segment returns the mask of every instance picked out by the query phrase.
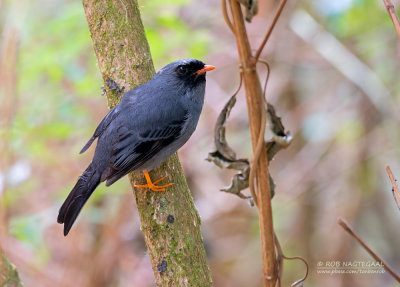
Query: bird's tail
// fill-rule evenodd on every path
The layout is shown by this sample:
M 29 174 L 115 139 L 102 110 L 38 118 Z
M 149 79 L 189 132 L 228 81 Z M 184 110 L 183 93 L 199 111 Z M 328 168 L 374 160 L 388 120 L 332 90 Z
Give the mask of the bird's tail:
M 79 178 L 76 184 L 61 207 L 58 214 L 57 222 L 64 225 L 64 237 L 68 234 L 80 211 L 88 199 L 99 184 L 101 175 L 94 167 L 92 162 Z

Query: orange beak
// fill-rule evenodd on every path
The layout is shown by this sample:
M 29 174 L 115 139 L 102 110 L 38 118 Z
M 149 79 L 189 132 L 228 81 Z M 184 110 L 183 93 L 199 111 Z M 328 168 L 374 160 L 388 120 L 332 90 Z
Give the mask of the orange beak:
M 209 65 L 204 65 L 203 69 L 198 70 L 196 73 L 198 75 L 199 75 L 203 74 L 207 72 L 215 69 L 215 66 Z

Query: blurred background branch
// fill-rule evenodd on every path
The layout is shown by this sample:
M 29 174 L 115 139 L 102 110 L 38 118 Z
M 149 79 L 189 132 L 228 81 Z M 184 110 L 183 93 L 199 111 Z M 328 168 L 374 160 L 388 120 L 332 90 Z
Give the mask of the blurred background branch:
M 394 6 L 391 0 L 383 0 L 383 2 L 392 21 L 396 31 L 400 39 L 400 21 L 398 17 Z
M 296 10 L 290 22 L 291 29 L 299 36 L 308 43 L 331 64 L 351 82 L 357 86 L 369 99 L 382 114 L 390 114 L 397 119 L 400 119 L 399 114 L 394 105 L 385 103 L 390 100 L 387 96 L 389 92 L 374 71 L 373 71 L 331 34 L 323 29 L 310 14 L 303 10 Z
M 400 277 L 384 260 L 365 243 L 365 242 L 353 229 L 344 219 L 340 218 L 338 220 L 338 224 L 347 232 L 365 249 L 378 263 L 382 264 L 386 271 L 399 283 L 400 283 Z
M 387 166 L 386 169 L 388 175 L 392 185 L 392 193 L 396 204 L 400 211 L 400 191 L 397 185 L 397 181 L 394 177 L 392 172 L 389 166 Z

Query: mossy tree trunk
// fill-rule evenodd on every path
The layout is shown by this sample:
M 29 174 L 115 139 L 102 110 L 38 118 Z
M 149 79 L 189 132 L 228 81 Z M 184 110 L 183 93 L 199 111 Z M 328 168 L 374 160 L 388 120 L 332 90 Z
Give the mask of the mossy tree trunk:
M 206 256 L 200 231 L 200 217 L 195 207 L 177 155 L 175 154 L 163 163 L 160 168 L 155 169 L 150 173 L 153 179 L 166 176 L 165 182 L 174 182 L 173 187 L 168 187 L 166 192 L 155 192 L 139 189 L 134 191 L 141 222 L 141 227 L 147 246 L 157 286 L 212 286 L 209 269 L 206 262 Z M 109 108 L 114 107 L 119 101 L 122 94 L 119 90 L 127 91 L 150 80 L 155 72 L 136 0 L 83 0 L 83 4 L 103 80 Z M 145 183 L 142 173 L 131 173 L 130 180 L 132 185 Z M 112 83 L 113 80 L 119 87 Z

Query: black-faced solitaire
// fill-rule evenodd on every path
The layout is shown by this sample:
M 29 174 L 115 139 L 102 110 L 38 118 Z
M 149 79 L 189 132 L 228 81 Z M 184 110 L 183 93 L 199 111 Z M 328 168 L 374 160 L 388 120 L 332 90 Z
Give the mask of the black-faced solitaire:
M 85 152 L 97 137 L 98 141 L 92 161 L 80 177 L 60 209 L 57 222 L 64 225 L 64 235 L 68 234 L 81 209 L 96 188 L 101 182 L 106 181 L 106 186 L 111 185 L 125 175 L 132 171 L 143 170 L 147 183 L 146 185 L 136 185 L 137 188 L 148 188 L 154 191 L 163 191 L 172 184 L 155 185 L 164 178 L 152 182 L 147 171 L 157 166 L 183 146 L 193 133 L 196 128 L 203 104 L 205 91 L 206 77 L 206 72 L 215 68 L 196 59 L 183 59 L 171 63 L 163 68 L 148 82 L 124 94 L 119 104 L 112 109 L 103 119 L 95 130 L 94 134 L 80 152 Z

